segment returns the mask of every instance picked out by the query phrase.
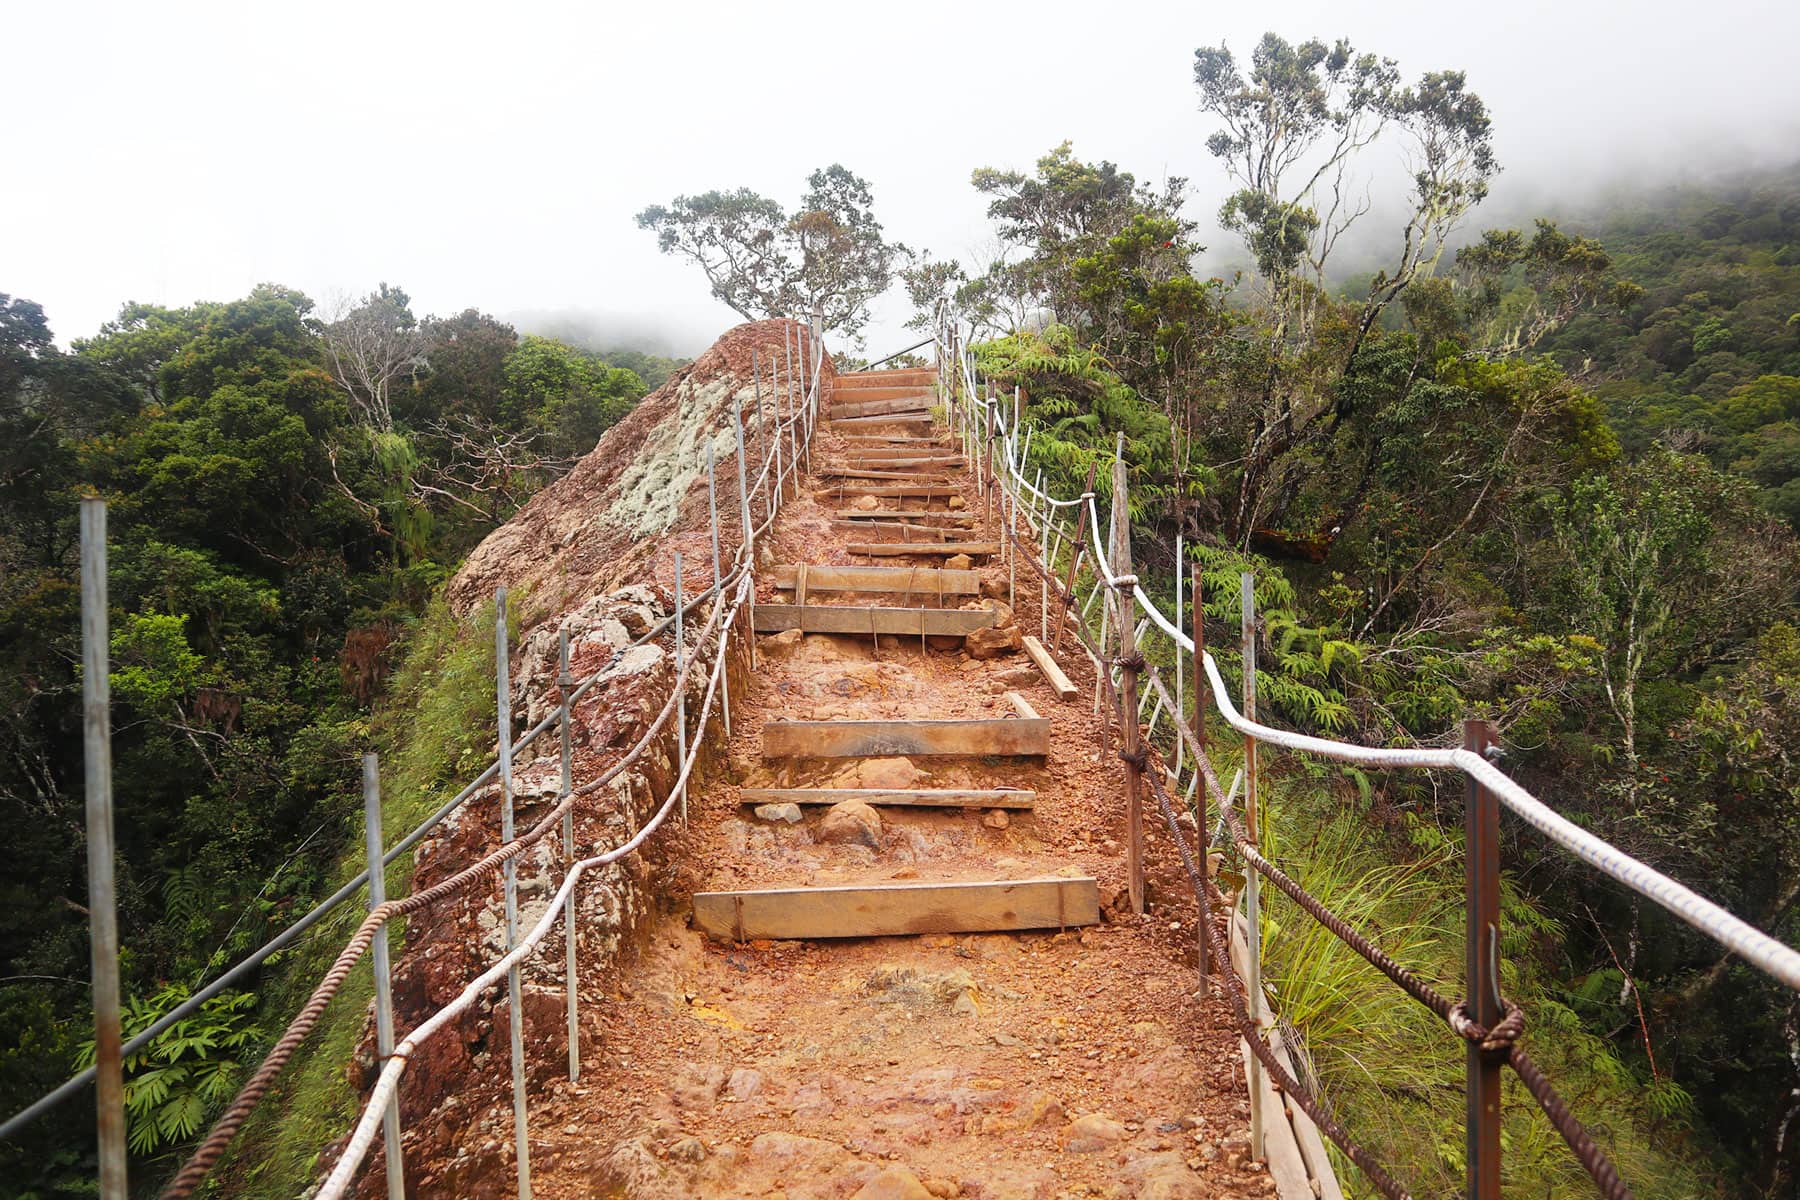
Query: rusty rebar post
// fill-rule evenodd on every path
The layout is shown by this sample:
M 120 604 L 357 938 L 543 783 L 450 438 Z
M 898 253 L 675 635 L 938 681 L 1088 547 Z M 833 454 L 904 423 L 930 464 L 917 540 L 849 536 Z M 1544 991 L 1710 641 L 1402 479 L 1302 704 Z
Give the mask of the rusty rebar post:
M 744 567 L 753 581 L 744 606 L 749 615 L 748 627 L 754 631 L 754 616 L 755 598 L 754 579 L 756 567 L 755 545 L 750 498 L 747 485 L 746 443 L 741 412 L 734 397 L 732 404 L 737 454 L 738 491 L 740 503 L 741 539 Z M 753 672 L 756 667 L 755 639 L 753 634 L 746 638 L 749 654 L 749 666 Z
M 677 550 L 673 557 L 673 591 L 675 654 L 675 677 L 677 681 L 676 714 L 675 723 L 678 741 L 677 774 L 687 759 L 688 732 L 686 722 L 686 690 L 683 672 L 686 660 L 686 643 L 684 618 L 683 555 Z M 684 830 L 688 822 L 687 787 L 684 779 L 679 786 L 678 804 L 680 820 Z
M 1497 795 L 1469 777 L 1465 817 L 1466 936 L 1465 973 L 1468 1013 L 1475 1022 L 1490 1030 L 1500 1023 L 1505 1011 L 1499 993 L 1499 805 Z M 1501 1072 L 1507 1056 L 1506 1049 L 1484 1050 L 1478 1042 L 1469 1041 L 1466 1050 L 1466 1193 L 1470 1200 L 1499 1200 L 1501 1193 Z M 1464 721 L 1463 748 L 1486 757 L 1494 743 L 1493 728 L 1483 720 Z
M 123 1081 L 119 949 L 116 908 L 112 761 L 110 735 L 110 646 L 106 536 L 107 512 L 104 500 L 90 497 L 80 501 L 81 626 L 83 659 L 83 706 L 88 899 L 92 995 L 95 1029 L 96 1112 L 101 1200 L 126 1200 L 128 1189 Z
M 712 592 L 714 605 L 722 604 L 722 564 L 717 493 L 715 454 L 710 432 L 706 444 L 708 498 L 712 559 Z M 720 710 L 726 740 L 731 738 L 729 669 L 720 673 L 721 699 Z M 721 628 L 718 654 L 727 654 L 729 646 L 730 625 L 725 623 Z
M 1096 480 L 1097 465 L 1091 462 L 1081 503 L 1077 505 L 1078 513 L 1076 527 L 1061 605 L 1061 614 L 1053 634 L 1052 654 L 1059 652 L 1074 593 L 1080 561 L 1086 549 L 1087 522 Z

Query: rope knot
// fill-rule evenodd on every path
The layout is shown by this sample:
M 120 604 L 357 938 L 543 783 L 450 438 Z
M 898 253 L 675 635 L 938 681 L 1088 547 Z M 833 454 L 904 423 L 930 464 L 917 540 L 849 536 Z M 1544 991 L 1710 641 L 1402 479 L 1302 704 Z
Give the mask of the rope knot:
M 1129 652 L 1116 657 L 1115 664 L 1121 667 L 1137 672 L 1143 671 L 1147 664 L 1147 660 L 1141 651 L 1134 649 Z
M 1484 1051 L 1508 1051 L 1524 1031 L 1524 1017 L 1522 1011 L 1515 1003 L 1502 999 L 1505 1015 L 1491 1031 L 1475 1021 L 1468 1015 L 1467 1001 L 1459 1002 L 1451 1008 L 1447 1020 L 1454 1031 L 1466 1040 L 1477 1043 Z
M 1122 748 L 1118 752 L 1118 757 L 1124 762 L 1141 772 L 1146 771 L 1150 761 L 1149 749 L 1140 747 L 1135 750 L 1128 751 Z
M 1128 591 L 1135 589 L 1139 581 L 1135 574 L 1115 576 L 1111 581 L 1111 586 L 1117 590 Z

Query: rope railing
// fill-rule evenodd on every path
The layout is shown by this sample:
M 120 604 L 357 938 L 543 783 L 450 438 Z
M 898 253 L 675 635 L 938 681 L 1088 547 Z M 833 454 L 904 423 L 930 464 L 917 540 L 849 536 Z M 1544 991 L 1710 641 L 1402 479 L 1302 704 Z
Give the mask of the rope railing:
M 712 522 L 712 580 L 702 592 L 690 599 L 680 585 L 679 553 L 672 611 L 577 683 L 568 675 L 565 639 L 556 710 L 512 742 L 476 778 L 385 852 L 380 852 L 379 803 L 368 790 L 370 866 L 271 940 L 123 1046 L 123 1055 L 133 1053 L 316 925 L 370 882 L 371 872 L 394 862 L 498 777 L 506 792 L 506 825 L 510 820 L 510 761 L 556 724 L 562 724 L 564 779 L 551 808 L 526 832 L 504 842 L 475 862 L 421 893 L 374 904 L 302 1007 L 162 1195 L 168 1200 L 186 1197 L 200 1186 L 359 962 L 391 922 L 507 872 L 510 908 L 511 863 L 563 823 L 565 851 L 571 862 L 554 904 L 523 941 L 509 942 L 509 953 L 451 1004 L 457 1011 L 510 971 L 558 922 L 573 913 L 572 892 L 583 875 L 633 853 L 657 830 L 680 799 L 685 824 L 685 789 L 706 742 L 703 736 L 688 740 L 685 698 L 692 672 L 714 642 L 717 646 L 695 729 L 704 732 L 712 718 L 717 694 L 727 731 L 730 725 L 728 662 L 731 634 L 745 605 L 754 606 L 756 541 L 771 528 L 809 453 L 817 419 L 824 351 L 816 315 L 811 325 L 783 329 L 782 366 L 769 365 L 774 420 L 767 414 L 760 368 L 729 397 L 729 421 L 736 438 L 741 539 L 728 572 L 721 569 L 717 488 L 710 432 L 707 444 L 708 511 Z M 667 700 L 637 741 L 595 778 L 575 787 L 569 776 L 569 714 L 572 704 L 608 677 L 630 650 L 667 636 L 673 630 L 677 665 Z M 567 823 L 578 801 L 603 789 L 642 758 L 673 719 L 680 723 L 681 769 L 662 806 L 629 840 L 601 854 L 573 861 L 572 826 Z M 362 1115 L 379 1129 L 385 1116 L 396 1131 L 391 1103 L 405 1056 L 447 1020 L 442 1009 L 397 1047 Z M 72 1077 L 0 1125 L 0 1137 L 21 1128 L 95 1078 L 92 1069 Z M 359 1125 L 337 1174 L 340 1193 L 370 1142 Z M 745 436 L 746 389 L 760 454 L 754 496 L 745 467 L 750 445 Z M 684 617 L 704 608 L 711 609 L 697 636 L 683 632 Z M 568 972 L 570 1037 L 575 1036 L 574 959 L 571 951 Z M 506 695 L 500 695 L 501 738 L 509 737 Z M 529 1195 L 529 1178 L 521 1145 L 520 1195 Z M 403 1185 L 399 1171 L 389 1171 L 390 1196 Z M 365 789 L 375 786 L 372 757 L 365 770 Z M 497 654 L 508 654 L 506 637 L 497 630 Z M 385 952 L 375 958 L 378 976 L 384 971 Z M 571 1044 L 570 1078 L 579 1070 Z M 523 1112 L 516 1129 L 524 1137 Z
M 1100 515 L 1092 487 L 1070 500 L 1052 496 L 1025 475 L 1033 429 L 1021 421 L 1021 403 L 983 394 L 955 314 L 940 307 L 937 343 L 947 397 L 967 447 L 1002 493 L 1003 545 L 1016 563 L 1020 553 L 1042 581 L 1046 623 L 1052 595 L 1059 602 L 1058 632 L 1074 618 L 1076 641 L 1096 664 L 1096 712 L 1103 692 L 1120 727 L 1138 728 L 1142 707 L 1129 714 L 1114 673 L 1131 680 L 1148 665 L 1139 649 L 1112 655 L 1104 648 L 1111 603 L 1102 604 L 1100 645 L 1090 638 L 1085 613 L 1102 593 L 1123 596 L 1118 625 L 1153 628 L 1181 654 L 1196 656 L 1210 696 L 1228 725 L 1245 738 L 1246 753 L 1259 743 L 1370 767 L 1456 769 L 1471 781 L 1471 823 L 1477 795 L 1486 792 L 1558 847 L 1669 911 L 1785 985 L 1800 990 L 1800 953 L 1685 886 L 1567 820 L 1474 749 L 1371 747 L 1277 729 L 1241 711 L 1231 698 L 1214 657 L 1164 614 L 1129 568 L 1117 569 L 1100 536 Z M 1214 773 L 1205 748 L 1154 667 L 1148 675 L 1157 698 L 1151 724 L 1167 708 L 1178 752 L 1186 751 L 1221 813 L 1221 830 L 1253 874 L 1270 882 L 1415 1000 L 1427 1006 L 1470 1046 L 1472 1089 L 1478 1061 L 1486 1070 L 1509 1065 L 1608 1200 L 1625 1200 L 1631 1193 L 1605 1155 L 1518 1042 L 1525 1016 L 1497 995 L 1497 927 L 1484 931 L 1493 971 L 1481 970 L 1495 1016 L 1491 1029 L 1472 1019 L 1469 1003 L 1452 1003 L 1331 911 L 1263 854 Z M 1186 842 L 1164 780 L 1178 781 L 1145 733 L 1141 746 L 1118 755 L 1148 782 L 1200 904 L 1208 951 L 1202 954 L 1203 981 L 1209 952 L 1256 1059 L 1386 1196 L 1405 1193 L 1298 1085 L 1263 1041 L 1239 979 L 1208 915 L 1209 893 L 1224 903 Z M 1069 535 L 1068 582 L 1058 579 L 1051 556 L 1016 530 L 1021 501 L 1044 526 L 1042 546 L 1050 545 L 1049 525 L 1062 545 L 1064 515 L 1074 509 L 1081 517 Z M 1470 1193 L 1485 1200 L 1498 1188 L 1498 1090 L 1494 1079 L 1491 1161 L 1480 1163 L 1471 1102 Z M 1472 898 L 1478 852 L 1497 869 L 1497 848 L 1471 826 L 1469 853 Z M 1094 579 L 1087 605 L 1080 604 L 1077 574 L 1084 565 Z M 1481 956 L 1471 916 L 1471 963 Z M 1197 614 L 1202 602 L 1196 577 L 1192 601 Z M 1206 833 L 1204 805 L 1197 818 L 1198 833 Z M 1252 624 L 1246 583 L 1246 638 Z M 1260 952 L 1252 932 L 1252 967 Z M 1254 761 L 1250 758 L 1248 786 L 1254 787 Z M 1258 921 L 1251 885 L 1252 922 Z

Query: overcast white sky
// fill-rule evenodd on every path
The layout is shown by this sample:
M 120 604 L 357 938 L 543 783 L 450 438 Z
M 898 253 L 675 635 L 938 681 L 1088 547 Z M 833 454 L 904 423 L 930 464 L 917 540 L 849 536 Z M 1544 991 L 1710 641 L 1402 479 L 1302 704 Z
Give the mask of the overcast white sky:
M 7 3 L 0 24 L 0 68 L 12 132 L 0 194 L 0 290 L 44 303 L 60 340 L 90 334 L 128 299 L 174 304 L 239 296 L 259 280 L 295 285 L 318 299 L 394 281 L 410 290 L 418 313 L 578 311 L 692 354 L 737 318 L 710 298 L 698 270 L 659 254 L 632 214 L 679 193 L 745 185 L 793 205 L 811 168 L 839 160 L 871 181 L 888 233 L 916 247 L 968 255 L 987 238 L 982 203 L 966 181 L 976 165 L 1025 167 L 1066 137 L 1083 158 L 1109 158 L 1146 180 L 1177 173 L 1194 179 L 1193 213 L 1208 217 L 1222 191 L 1190 80 L 1194 47 L 1223 41 L 1244 55 L 1266 28 L 1294 39 L 1340 37 L 1397 59 L 1405 74 L 1460 67 L 1491 107 L 1502 165 L 1494 203 L 1518 205 L 1528 192 L 1574 192 L 1621 171 L 1667 171 L 1687 162 L 1800 161 L 1800 5 L 1787 0 L 1388 2 L 983 3 L 785 4 L 446 2 Z M 868 337 L 871 352 L 899 348 L 905 305 L 895 296 Z

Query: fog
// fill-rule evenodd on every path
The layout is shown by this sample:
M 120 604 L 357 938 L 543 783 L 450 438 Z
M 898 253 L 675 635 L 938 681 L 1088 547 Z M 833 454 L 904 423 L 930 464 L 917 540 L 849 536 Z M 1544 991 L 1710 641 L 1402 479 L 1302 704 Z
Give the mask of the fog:
M 1800 5 L 1729 0 L 1707 4 L 1458 3 L 722 5 L 320 3 L 305 5 L 81 3 L 9 7 L 0 52 L 12 117 L 8 177 L 0 191 L 0 290 L 44 303 L 60 340 L 91 334 L 127 300 L 174 304 L 238 296 L 259 281 L 281 281 L 319 298 L 390 282 L 406 287 L 421 315 L 477 307 L 534 328 L 589 328 L 594 340 L 691 355 L 738 317 L 709 297 L 698 269 L 660 254 L 632 215 L 678 194 L 745 185 L 792 206 L 810 169 L 839 160 L 869 180 L 887 232 L 914 247 L 974 259 L 991 236 L 968 172 L 977 165 L 1028 167 L 1065 138 L 1083 158 L 1113 160 L 1142 179 L 1190 178 L 1189 212 L 1209 225 L 1226 185 L 1202 144 L 1211 127 L 1198 111 L 1190 72 L 1194 47 L 1224 42 L 1245 57 L 1265 28 L 1293 39 L 1339 37 L 1398 60 L 1404 75 L 1457 67 L 1490 105 L 1503 172 L 1477 225 L 1572 209 L 1601 191 L 1800 160 Z M 866 342 L 874 354 L 905 345 L 906 302 L 897 292 L 883 300 Z M 1398 152 L 1375 151 L 1368 161 L 1381 179 L 1399 171 Z

